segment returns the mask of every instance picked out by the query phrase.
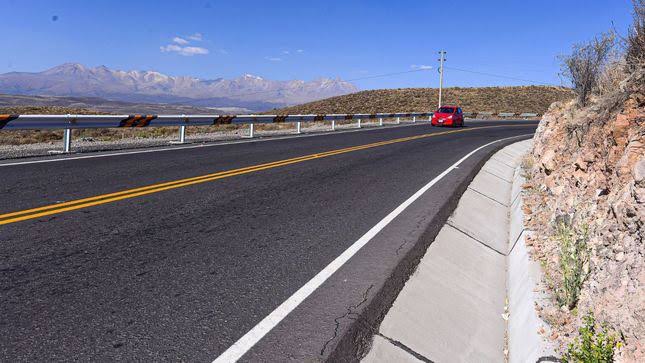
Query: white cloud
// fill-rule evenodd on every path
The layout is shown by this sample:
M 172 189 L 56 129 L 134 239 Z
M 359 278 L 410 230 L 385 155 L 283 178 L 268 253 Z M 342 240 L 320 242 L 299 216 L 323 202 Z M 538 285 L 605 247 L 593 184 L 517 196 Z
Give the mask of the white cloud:
M 298 53 L 302 53 L 305 51 L 302 49 L 297 49 L 296 52 Z
M 188 35 L 188 40 L 189 39 L 196 41 L 202 41 L 203 38 L 201 33 L 195 33 L 189 36 Z
M 201 41 L 202 37 L 201 33 L 196 33 L 185 38 L 180 37 L 176 36 L 172 38 L 172 43 L 165 46 L 160 47 L 161 52 L 169 52 L 176 53 L 180 55 L 185 56 L 202 55 L 209 54 L 209 50 L 205 48 L 201 47 L 191 46 L 187 46 L 192 42 L 189 40 Z
M 205 48 L 201 47 L 195 47 L 192 46 L 188 47 L 184 47 L 181 52 L 182 55 L 202 55 L 209 54 L 209 50 Z
M 172 39 L 173 42 L 181 45 L 185 45 L 189 43 L 190 42 L 185 39 L 177 36 Z
M 289 50 L 286 50 L 282 51 L 282 54 L 287 55 L 291 54 L 290 53 L 290 51 Z
M 165 46 L 161 46 L 160 49 L 163 52 L 174 52 L 180 55 L 185 56 L 202 55 L 209 54 L 209 50 L 205 48 L 200 47 L 188 46 L 181 46 L 174 44 L 170 44 Z
M 435 68 L 433 66 L 425 65 L 416 65 L 414 64 L 410 66 L 411 69 L 418 70 L 427 70 Z
M 283 60 L 282 58 L 278 57 L 265 57 L 266 60 L 274 62 L 279 62 Z

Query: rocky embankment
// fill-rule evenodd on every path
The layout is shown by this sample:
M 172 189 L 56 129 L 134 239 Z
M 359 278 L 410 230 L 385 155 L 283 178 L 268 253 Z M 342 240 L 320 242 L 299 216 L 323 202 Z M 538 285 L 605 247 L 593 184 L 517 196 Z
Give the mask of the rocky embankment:
M 540 315 L 553 326 L 553 332 L 548 338 L 559 343 L 565 352 L 567 345 L 577 334 L 583 315 L 591 311 L 598 321 L 607 323 L 621 341 L 617 359 L 624 361 L 645 361 L 645 248 L 643 244 L 643 223 L 645 219 L 645 73 L 641 69 L 620 84 L 620 90 L 610 95 L 593 100 L 591 105 L 580 110 L 573 102 L 553 104 L 542 120 L 536 133 L 533 152 L 525 162 L 527 178 L 525 208 L 528 228 L 534 231 L 533 238 L 527 242 L 532 250 L 532 257 L 540 261 L 545 273 L 544 288 L 554 296 L 551 306 L 537 306 Z M 568 306 L 557 297 L 570 287 L 564 286 L 562 242 L 567 235 L 582 246 L 576 258 L 583 262 L 582 286 L 576 301 Z M 564 238 L 560 228 L 564 223 L 569 227 Z

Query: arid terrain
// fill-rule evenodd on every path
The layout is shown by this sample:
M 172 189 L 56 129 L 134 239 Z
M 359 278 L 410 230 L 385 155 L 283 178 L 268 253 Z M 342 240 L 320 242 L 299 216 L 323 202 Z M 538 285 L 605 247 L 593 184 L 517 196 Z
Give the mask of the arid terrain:
M 645 217 L 645 72 L 641 67 L 623 80 L 614 91 L 606 95 L 594 97 L 588 106 L 581 109 L 573 101 L 555 103 L 543 118 L 536 133 L 533 153 L 526 161 L 528 199 L 524 201 L 529 227 L 535 233 L 530 241 L 533 257 L 542 264 L 546 277 L 542 287 L 554 296 L 550 305 L 537 307 L 545 320 L 555 329 L 549 338 L 559 342 L 563 352 L 576 335 L 584 316 L 591 312 L 599 322 L 608 325 L 608 329 L 621 343 L 620 357 L 622 361 L 643 361 L 645 357 L 645 277 L 643 233 Z
M 348 113 L 405 112 L 426 112 L 434 109 L 438 99 L 438 89 L 428 88 L 402 88 L 394 89 L 369 90 L 307 103 L 301 105 L 269 111 L 266 113 L 293 114 Z M 519 86 L 511 87 L 447 88 L 443 89 L 443 104 L 456 104 L 461 106 L 465 112 L 491 112 L 536 113 L 540 115 L 546 111 L 551 103 L 558 101 L 565 101 L 574 97 L 572 91 L 566 88 L 547 86 Z

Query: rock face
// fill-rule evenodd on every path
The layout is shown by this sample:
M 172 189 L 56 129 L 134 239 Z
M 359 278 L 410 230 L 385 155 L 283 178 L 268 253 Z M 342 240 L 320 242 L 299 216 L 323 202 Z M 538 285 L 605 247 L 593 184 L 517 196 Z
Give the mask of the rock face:
M 532 241 L 533 257 L 542 261 L 548 285 L 555 288 L 562 278 L 558 258 L 559 246 L 555 234 L 556 218 L 566 216 L 572 220 L 577 233 L 587 230 L 589 251 L 588 274 L 577 305 L 577 316 L 556 305 L 539 307 L 543 316 L 560 332 L 558 340 L 564 345 L 574 336 L 583 314 L 592 310 L 598 320 L 606 322 L 624 337 L 625 346 L 619 354 L 623 361 L 645 361 L 645 248 L 643 244 L 643 226 L 645 218 L 645 72 L 641 68 L 621 84 L 621 89 L 611 95 L 593 101 L 592 105 L 582 110 L 574 108 L 573 103 L 554 103 L 543 118 L 536 133 L 532 161 L 527 162 L 528 190 L 526 201 L 529 228 L 535 231 Z

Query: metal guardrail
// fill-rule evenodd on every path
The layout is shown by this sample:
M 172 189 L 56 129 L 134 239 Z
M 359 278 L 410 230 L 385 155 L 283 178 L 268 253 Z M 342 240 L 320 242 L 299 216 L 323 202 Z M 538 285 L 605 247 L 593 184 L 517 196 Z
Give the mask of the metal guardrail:
M 376 113 L 372 114 L 345 114 L 291 115 L 142 115 L 17 115 L 0 115 L 0 131 L 21 130 L 64 129 L 64 153 L 69 153 L 71 149 L 71 129 L 101 128 L 134 128 L 172 126 L 179 126 L 179 141 L 173 143 L 185 143 L 185 131 L 187 126 L 201 126 L 231 124 L 249 124 L 249 137 L 254 137 L 254 123 L 296 123 L 296 133 L 302 132 L 300 122 L 331 121 L 331 130 L 335 130 L 335 120 L 357 120 L 357 127 L 361 128 L 361 120 L 378 119 L 379 126 L 383 125 L 383 118 L 395 118 L 399 124 L 401 118 L 411 118 L 412 122 L 416 122 L 418 118 L 428 117 L 428 121 L 434 113 Z
M 228 124 L 236 124 L 294 122 L 301 122 L 368 119 L 424 117 L 430 117 L 433 113 L 378 113 L 374 114 L 332 114 L 310 115 L 0 115 L 0 130 L 55 129 L 115 128 L 122 127 L 198 126 Z
M 262 115 L 147 115 L 143 114 L 129 115 L 26 115 L 12 114 L 0 114 L 0 131 L 21 130 L 64 129 L 64 148 L 63 153 L 71 153 L 72 129 L 101 128 L 130 128 L 179 126 L 179 140 L 172 143 L 185 144 L 186 126 L 203 126 L 229 124 L 249 124 L 249 137 L 254 138 L 254 123 L 296 123 L 296 133 L 301 134 L 301 122 L 331 121 L 331 131 L 335 130 L 335 120 L 357 120 L 357 128 L 361 128 L 361 120 L 378 119 L 379 126 L 383 126 L 383 118 L 395 118 L 398 124 L 401 118 L 408 118 L 415 122 L 419 118 L 428 117 L 428 122 L 434 113 L 427 112 L 425 113 L 389 113 L 355 114 Z M 493 116 L 495 112 L 464 112 L 464 116 L 485 118 Z M 523 113 L 518 116 L 525 118 L 538 116 L 538 113 Z M 502 112 L 497 115 L 503 117 L 513 117 L 515 113 L 506 113 Z

